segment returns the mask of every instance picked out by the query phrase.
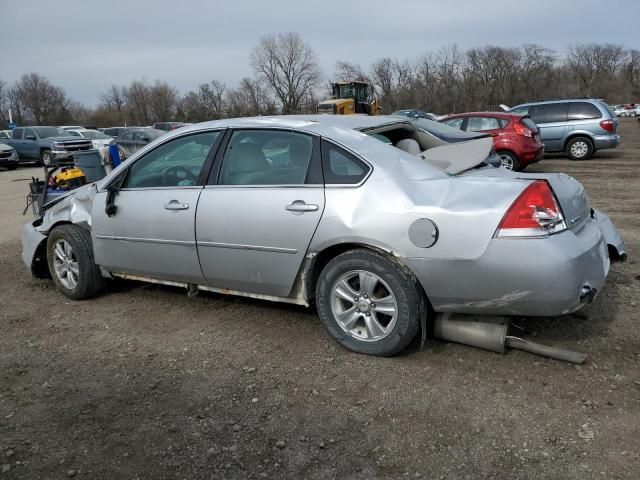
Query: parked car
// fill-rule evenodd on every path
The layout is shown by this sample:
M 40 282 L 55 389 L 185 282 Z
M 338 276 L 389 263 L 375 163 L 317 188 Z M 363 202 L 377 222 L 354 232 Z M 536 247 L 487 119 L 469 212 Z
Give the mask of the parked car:
M 548 101 L 518 105 L 510 109 L 510 112 L 529 115 L 539 128 L 541 139 L 545 146 L 545 152 L 564 152 L 573 160 L 585 160 L 590 158 L 597 150 L 617 147 L 620 142 L 620 136 L 617 132 L 619 121 L 614 113 L 607 104 L 600 100 L 588 99 Z
M 19 163 L 19 159 L 16 150 L 12 147 L 3 143 L 0 143 L 0 167 L 4 167 L 10 170 L 15 170 Z
M 135 153 L 138 150 L 166 133 L 165 131 L 144 127 L 146 128 L 132 128 L 120 133 L 120 134 L 116 141 L 120 147 L 120 156 L 124 159 L 129 157 Z
M 108 128 L 101 129 L 102 133 L 103 133 L 108 136 L 117 140 L 120 134 L 129 129 L 133 127 L 110 127 Z
M 56 127 L 48 126 L 35 126 L 31 127 L 17 127 L 12 130 L 12 138 L 5 142 L 17 150 L 20 161 L 36 161 L 44 165 L 48 165 L 59 160 L 72 160 L 74 152 L 90 150 L 93 148 L 91 141 L 74 137 L 67 131 Z
M 5 143 L 5 141 L 11 138 L 11 135 L 12 131 L 10 130 L 0 130 L 0 143 Z
M 166 131 L 170 131 L 181 127 L 187 124 L 180 122 L 159 122 L 153 124 L 153 128 L 156 129 Z
M 91 140 L 94 149 L 98 149 L 104 146 L 107 146 L 114 142 L 114 139 L 103 133 L 96 130 L 82 129 L 84 130 L 68 130 L 71 135 L 77 136 Z
M 452 127 L 469 132 L 481 132 L 492 136 L 495 149 L 500 156 L 502 165 L 509 170 L 524 170 L 527 166 L 544 159 L 544 145 L 541 140 L 538 128 L 534 122 L 528 117 L 520 114 L 497 112 L 471 112 L 450 115 L 440 121 Z
M 453 143 L 466 142 L 477 139 L 490 137 L 491 135 L 485 133 L 465 132 L 442 123 L 424 118 L 409 118 L 410 123 L 420 131 L 432 138 L 428 143 L 434 146 L 439 146 Z M 493 148 L 484 162 L 495 167 L 502 167 L 502 161 L 500 156 L 496 152 Z
M 70 299 L 90 298 L 102 290 L 108 278 L 121 277 L 185 287 L 192 293 L 202 290 L 305 305 L 315 304 L 321 319 L 337 341 L 353 351 L 376 355 L 394 355 L 404 349 L 420 331 L 422 314 L 430 321 L 432 312 L 535 316 L 556 316 L 574 312 L 593 300 L 605 282 L 611 261 L 625 259 L 624 242 L 606 215 L 590 206 L 581 184 L 565 174 L 524 174 L 483 165 L 493 141 L 487 138 L 428 149 L 424 136 L 406 120 L 387 116 L 316 116 L 293 118 L 277 117 L 222 120 L 198 124 L 164 135 L 143 148 L 99 182 L 79 188 L 45 205 L 43 217 L 23 226 L 23 261 L 35 276 L 50 273 L 57 288 Z M 420 153 L 413 155 L 377 139 L 382 134 L 396 144 L 417 142 Z
M 85 130 L 85 127 L 81 126 L 59 126 L 58 128 L 69 131 L 70 130 Z
M 392 115 L 404 116 L 410 118 L 421 118 L 431 120 L 437 120 L 437 116 L 435 114 L 422 111 L 423 110 L 411 109 L 407 109 L 403 110 L 399 110 L 392 113 Z

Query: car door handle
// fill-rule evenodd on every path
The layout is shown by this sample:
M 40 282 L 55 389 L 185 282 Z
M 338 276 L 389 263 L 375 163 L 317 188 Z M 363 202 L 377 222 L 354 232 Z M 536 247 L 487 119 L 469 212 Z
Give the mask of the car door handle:
M 186 203 L 182 203 L 175 200 L 173 200 L 168 203 L 164 205 L 164 209 L 170 211 L 187 210 L 190 206 Z
M 317 211 L 319 208 L 319 206 L 315 204 L 307 204 L 301 200 L 296 200 L 284 208 L 288 211 L 295 212 L 306 212 Z

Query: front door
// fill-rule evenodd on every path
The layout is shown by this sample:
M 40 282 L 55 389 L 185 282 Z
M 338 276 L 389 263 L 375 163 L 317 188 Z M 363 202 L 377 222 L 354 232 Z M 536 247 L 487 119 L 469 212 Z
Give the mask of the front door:
M 92 217 L 92 237 L 96 262 L 110 271 L 173 281 L 199 283 L 204 283 L 197 255 L 194 226 L 197 205 L 202 189 L 202 171 L 207 167 L 220 133 L 216 130 L 177 137 L 159 145 L 136 160 L 127 168 L 122 186 L 115 197 L 115 213 L 110 217 L 106 212 L 108 191 L 100 191 L 93 202 Z
M 222 157 L 218 171 L 201 194 L 196 215 L 196 236 L 201 266 L 207 281 L 213 287 L 278 296 L 289 295 L 324 208 L 324 190 L 320 166 L 319 145 L 316 138 L 297 132 L 264 129 L 260 130 L 238 130 L 233 132 Z

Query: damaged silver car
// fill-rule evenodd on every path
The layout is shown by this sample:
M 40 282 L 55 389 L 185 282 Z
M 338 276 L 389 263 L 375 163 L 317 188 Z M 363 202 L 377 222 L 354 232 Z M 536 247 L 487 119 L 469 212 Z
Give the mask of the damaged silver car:
M 611 261 L 625 260 L 625 249 L 621 237 L 606 215 L 591 208 L 581 184 L 565 174 L 522 174 L 491 167 L 484 162 L 493 147 L 490 138 L 448 145 L 437 142 L 403 118 L 378 116 L 313 116 L 234 119 L 196 124 L 165 135 L 142 149 L 101 181 L 80 188 L 46 205 L 43 216 L 23 228 L 23 260 L 34 275 L 51 275 L 60 292 L 77 301 L 97 295 L 113 276 L 184 287 L 192 294 L 202 290 L 305 305 L 315 304 L 322 321 L 339 343 L 356 352 L 388 356 L 402 351 L 427 325 L 436 312 L 534 316 L 556 316 L 574 312 L 593 300 L 605 281 Z

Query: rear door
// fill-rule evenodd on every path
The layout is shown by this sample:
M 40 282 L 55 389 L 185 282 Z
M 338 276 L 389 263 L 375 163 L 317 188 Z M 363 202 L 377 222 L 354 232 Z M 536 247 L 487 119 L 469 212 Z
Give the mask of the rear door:
M 26 159 L 27 157 L 25 154 L 23 143 L 23 138 L 24 128 L 15 128 L 12 132 L 12 136 L 10 144 L 16 151 L 20 159 Z
M 541 138 L 545 146 L 545 151 L 562 151 L 564 147 L 565 129 L 566 131 L 569 104 L 566 102 L 554 102 L 556 103 L 536 104 L 530 106 L 528 112 L 531 118 L 538 126 Z
M 300 132 L 271 129 L 244 129 L 232 131 L 218 157 L 209 182 L 201 194 L 196 215 L 196 237 L 201 267 L 207 282 L 217 288 L 284 297 L 290 295 L 294 282 L 323 211 L 325 201 L 318 138 Z

